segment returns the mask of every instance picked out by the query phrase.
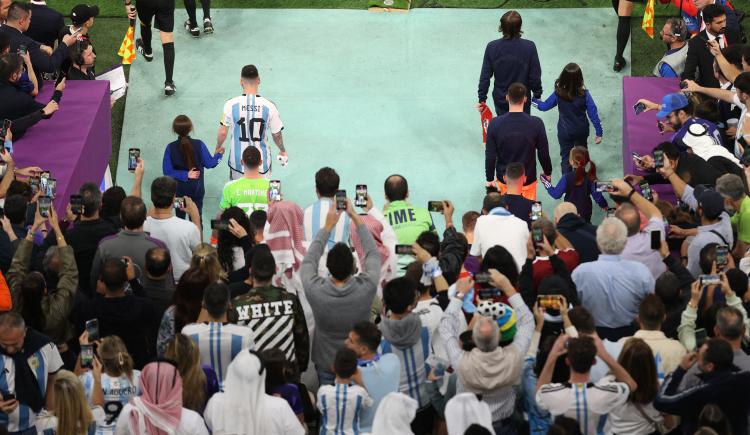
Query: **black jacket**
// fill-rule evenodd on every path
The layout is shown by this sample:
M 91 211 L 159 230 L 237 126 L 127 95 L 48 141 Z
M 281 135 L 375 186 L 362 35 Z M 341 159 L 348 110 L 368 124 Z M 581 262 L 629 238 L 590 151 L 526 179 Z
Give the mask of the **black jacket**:
M 67 45 L 59 44 L 50 57 L 40 50 L 40 43 L 23 34 L 18 30 L 7 25 L 0 26 L 0 32 L 5 33 L 10 37 L 10 52 L 17 52 L 19 45 L 26 45 L 39 85 L 39 91 L 43 87 L 42 73 L 52 73 L 56 71 L 65 60 L 69 58 L 69 50 Z
M 697 429 L 698 417 L 703 407 L 707 404 L 715 404 L 721 409 L 731 425 L 734 435 L 748 435 L 748 412 L 750 408 L 750 395 L 746 394 L 750 386 L 750 372 L 732 371 L 715 372 L 707 374 L 700 374 L 701 382 L 697 385 L 682 391 L 678 391 L 680 383 L 686 372 L 683 368 L 679 367 L 669 375 L 661 386 L 653 404 L 655 409 L 662 412 L 682 417 L 682 434 L 693 434 Z
M 711 53 L 707 45 L 708 36 L 705 29 L 688 41 L 688 52 L 684 71 L 681 76 L 682 79 L 687 79 L 694 80 L 700 85 L 705 87 L 720 88 L 718 80 L 714 77 L 713 70 L 714 57 Z M 727 44 L 731 45 L 739 43 L 740 39 L 737 31 L 728 26 L 725 33 Z
M 54 47 L 60 33 L 65 24 L 63 15 L 56 10 L 45 5 L 31 3 L 32 15 L 31 21 L 28 29 L 24 34 L 29 37 L 40 43 L 50 47 Z
M 681 153 L 679 159 L 675 168 L 675 172 L 684 182 L 693 187 L 702 184 L 708 186 L 714 186 L 718 178 L 724 173 L 699 156 L 691 153 Z M 650 184 L 668 184 L 668 181 L 662 177 L 660 173 L 652 172 L 643 177 Z
M 583 263 L 597 260 L 600 253 L 596 240 L 596 226 L 592 225 L 573 213 L 568 213 L 560 218 L 557 224 L 557 231 L 563 236 L 568 239 L 578 253 L 580 258 L 580 263 Z
M 0 115 L 0 119 L 8 119 L 13 122 L 12 129 L 14 141 L 22 137 L 26 130 L 35 124 L 43 118 L 42 110 L 46 105 L 38 102 L 28 94 L 23 92 L 17 88 L 11 83 L 4 81 L 0 81 Z

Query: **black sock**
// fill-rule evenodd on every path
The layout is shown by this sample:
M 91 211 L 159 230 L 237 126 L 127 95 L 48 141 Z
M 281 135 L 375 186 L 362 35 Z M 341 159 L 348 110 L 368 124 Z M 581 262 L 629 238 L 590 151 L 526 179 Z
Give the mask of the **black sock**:
M 151 54 L 152 52 L 151 41 L 152 37 L 152 33 L 150 25 L 145 25 L 141 24 L 140 29 L 141 27 L 141 38 L 143 42 L 144 50 L 145 48 L 146 53 Z
M 185 8 L 189 17 L 190 27 L 193 28 L 197 27 L 196 8 L 196 0 L 184 0 Z
M 164 61 L 166 80 L 168 82 L 173 82 L 173 76 L 174 64 L 175 56 L 174 43 L 168 43 L 164 44 L 163 43 Z
M 617 57 L 622 58 L 625 49 L 629 39 L 631 30 L 630 25 L 631 17 L 627 16 L 618 16 L 617 39 Z
M 201 1 L 203 12 L 204 19 L 206 18 L 210 18 L 210 14 L 211 0 L 201 0 Z

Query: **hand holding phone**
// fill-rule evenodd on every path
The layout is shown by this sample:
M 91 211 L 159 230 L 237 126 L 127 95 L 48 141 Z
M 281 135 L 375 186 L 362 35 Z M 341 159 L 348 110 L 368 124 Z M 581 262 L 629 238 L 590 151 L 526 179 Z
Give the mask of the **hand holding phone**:
M 281 191 L 281 180 L 271 180 L 269 184 L 269 200 L 272 202 L 278 202 L 282 200 Z
M 428 201 L 428 211 L 431 212 L 441 213 L 443 211 L 444 205 L 443 201 L 436 201 L 432 200 L 434 201 Z
M 412 245 L 403 244 L 399 244 L 395 246 L 395 253 L 398 255 L 414 255 Z
M 128 151 L 128 171 L 133 172 L 134 172 L 137 166 L 138 161 L 140 157 L 140 149 L 138 148 L 130 148 Z
M 633 107 L 635 115 L 639 115 L 645 111 L 647 107 L 646 107 L 645 103 L 638 101 Z
M 81 368 L 87 368 L 92 369 L 93 367 L 94 353 L 93 344 L 85 344 L 81 346 Z
M 357 207 L 364 208 L 367 206 L 367 185 L 363 184 L 357 184 L 355 192 L 355 201 L 354 205 Z

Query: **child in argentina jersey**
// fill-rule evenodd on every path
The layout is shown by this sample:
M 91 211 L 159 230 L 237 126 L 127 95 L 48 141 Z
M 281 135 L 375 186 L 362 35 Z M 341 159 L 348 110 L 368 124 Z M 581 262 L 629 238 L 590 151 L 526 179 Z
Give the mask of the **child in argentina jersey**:
M 245 148 L 251 145 L 255 147 L 261 152 L 262 162 L 259 172 L 265 177 L 270 177 L 271 171 L 272 154 L 270 146 L 267 140 L 267 129 L 273 134 L 278 134 L 284 128 L 275 104 L 260 95 L 244 94 L 229 100 L 225 103 L 221 121 L 221 125 L 231 130 L 232 140 L 228 153 L 228 163 L 234 174 L 233 179 L 238 178 L 243 173 L 242 154 Z
M 324 385 L 319 388 L 317 396 L 317 406 L 322 415 L 320 435 L 358 435 L 360 431 L 360 419 L 363 409 L 372 406 L 373 400 L 362 386 L 354 383 L 354 376 L 361 382 L 361 376 L 358 376 L 357 356 L 355 352 L 347 348 L 342 348 L 336 353 L 333 370 L 336 376 L 334 385 Z
M 140 387 L 140 371 L 133 369 L 133 359 L 128 353 L 125 345 L 118 336 L 109 336 L 102 339 L 97 351 L 99 358 L 102 363 L 101 386 L 103 391 L 105 419 L 103 424 L 97 425 L 96 435 L 111 435 L 115 433 L 117 419 L 123 407 L 133 398 L 141 394 Z M 94 381 L 93 373 L 89 370 L 80 375 L 80 379 L 83 385 L 86 398 L 91 405 L 93 395 Z

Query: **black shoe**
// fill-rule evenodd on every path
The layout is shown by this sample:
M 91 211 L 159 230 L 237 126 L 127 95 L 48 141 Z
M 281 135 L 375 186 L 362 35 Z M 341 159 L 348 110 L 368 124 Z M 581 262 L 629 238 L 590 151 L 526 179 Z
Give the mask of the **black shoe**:
M 203 26 L 204 28 L 204 33 L 209 34 L 213 34 L 214 30 L 211 19 L 209 18 L 204 18 Z
M 176 92 L 176 88 L 175 84 L 171 81 L 166 81 L 165 84 L 164 91 L 166 96 L 170 96 L 174 94 Z
M 141 38 L 137 38 L 139 39 L 136 39 L 135 44 L 137 51 L 143 56 L 146 61 L 151 62 L 153 59 L 153 54 L 151 53 L 146 52 L 143 42 Z
M 622 57 L 615 57 L 613 68 L 614 71 L 617 72 L 621 71 L 626 65 L 627 64 L 626 60 Z
M 190 22 L 188 19 L 184 24 L 185 29 L 194 37 L 196 38 L 200 36 L 200 31 L 198 27 L 191 27 Z

